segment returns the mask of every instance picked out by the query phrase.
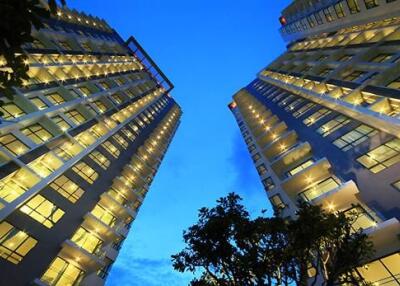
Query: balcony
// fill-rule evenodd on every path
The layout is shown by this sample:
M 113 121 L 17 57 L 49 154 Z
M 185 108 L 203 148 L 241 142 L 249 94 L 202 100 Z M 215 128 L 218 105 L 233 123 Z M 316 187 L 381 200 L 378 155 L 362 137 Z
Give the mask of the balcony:
M 311 182 L 321 180 L 331 176 L 330 171 L 331 166 L 329 162 L 326 158 L 322 158 L 306 168 L 291 176 L 282 181 L 281 185 L 283 189 L 288 195 L 290 197 L 296 197 L 298 191 L 308 188 Z
M 375 250 L 374 258 L 379 258 L 399 251 L 400 247 L 400 241 L 398 237 L 400 233 L 400 223 L 395 217 L 390 219 L 379 223 L 374 227 L 363 230 L 369 237 L 372 242 L 373 242 Z
M 87 229 L 98 234 L 104 242 L 112 241 L 118 237 L 119 235 L 118 228 L 114 226 L 115 227 L 112 227 L 106 224 L 90 213 L 87 213 L 84 217 L 84 222 L 83 220 L 82 226 Z
M 276 157 L 271 166 L 274 171 L 278 176 L 282 176 L 285 170 L 303 160 L 307 157 L 311 157 L 311 148 L 310 143 L 306 142 L 304 143 L 296 144 L 292 146 L 288 146 L 284 144 L 280 145 L 279 148 L 281 153 Z M 292 141 L 291 143 L 296 142 Z
M 92 272 L 97 270 L 104 266 L 103 258 L 105 253 L 99 250 L 94 253 L 90 253 L 84 249 L 80 247 L 70 240 L 68 239 L 63 242 L 61 247 L 62 247 L 61 251 L 60 251 L 58 256 L 68 261 L 74 261 L 78 263 L 85 272 Z
M 332 211 L 335 210 L 343 210 L 349 208 L 352 204 L 356 205 L 361 203 L 356 196 L 359 192 L 357 187 L 354 181 L 348 181 L 331 190 L 314 199 L 312 202 L 317 205 L 321 205 L 324 208 Z
M 312 183 L 312 186 L 310 187 L 298 194 L 298 197 L 304 201 L 308 202 L 313 200 L 319 197 L 324 194 L 329 192 L 339 187 L 340 185 L 340 180 L 335 177 L 330 177 L 323 180 Z
M 103 193 L 100 198 L 101 198 L 99 203 L 101 204 L 108 209 L 112 210 L 118 218 L 122 219 L 127 217 L 128 216 L 132 216 L 130 217 L 135 218 L 137 213 L 133 209 L 126 205 L 123 205 L 117 201 L 107 193 Z
M 258 145 L 262 148 L 278 138 L 287 131 L 287 127 L 286 123 L 282 121 L 283 122 L 278 123 L 275 125 L 271 127 L 270 131 L 269 131 L 257 139 L 257 141 Z
M 279 136 L 274 139 L 271 143 L 266 146 L 265 147 L 263 151 L 265 157 L 269 160 L 273 160 L 273 158 L 277 157 L 282 151 L 282 147 L 287 148 L 289 148 L 297 143 L 297 138 L 298 140 L 297 134 L 294 130 L 286 132 L 279 137 Z

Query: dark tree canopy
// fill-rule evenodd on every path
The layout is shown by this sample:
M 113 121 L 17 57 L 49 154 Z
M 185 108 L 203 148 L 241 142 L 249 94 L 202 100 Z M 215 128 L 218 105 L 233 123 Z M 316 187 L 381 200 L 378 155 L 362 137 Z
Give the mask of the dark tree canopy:
M 57 4 L 56 0 L 48 0 L 49 7 L 50 11 L 40 4 L 39 0 L 0 0 L 0 14 L 2 18 L 0 25 L 0 32 L 1 36 L 0 47 L 0 95 L 11 98 L 12 94 L 12 86 L 21 86 L 24 80 L 28 80 L 28 66 L 24 63 L 27 58 L 22 49 L 22 44 L 30 43 L 34 40 L 31 34 L 32 27 L 39 29 L 43 28 L 43 24 L 42 20 L 50 17 L 50 13 L 56 13 L 57 9 Z M 59 1 L 64 6 L 65 0 Z
M 230 286 L 309 285 L 341 285 L 345 282 L 355 285 L 361 285 L 360 278 L 355 275 L 353 269 L 372 256 L 373 247 L 367 236 L 360 231 L 354 232 L 351 227 L 354 217 L 325 212 L 318 206 L 314 206 L 304 203 L 299 203 L 298 219 L 294 220 L 285 220 L 276 215 L 270 218 L 262 216 L 252 220 L 244 206 L 240 204 L 241 198 L 234 193 L 218 200 L 216 206 L 212 208 L 202 208 L 199 212 L 199 221 L 184 232 L 183 238 L 188 247 L 172 257 L 173 265 L 177 271 L 184 272 L 201 273 L 200 277 L 193 280 L 190 285 L 195 286 Z M 325 277 L 323 282 L 317 278 Z

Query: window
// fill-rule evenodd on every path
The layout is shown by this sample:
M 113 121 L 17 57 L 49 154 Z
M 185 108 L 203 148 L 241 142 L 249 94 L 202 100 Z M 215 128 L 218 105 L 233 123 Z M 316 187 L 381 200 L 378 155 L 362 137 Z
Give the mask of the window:
M 62 131 L 66 131 L 71 128 L 71 125 L 67 122 L 60 116 L 56 116 L 52 118 L 52 120 Z
M 257 147 L 253 144 L 252 146 L 251 144 L 248 148 L 250 152 L 254 151 L 256 148 Z
M 331 110 L 329 110 L 325 108 L 321 108 L 312 114 L 308 117 L 303 120 L 303 122 L 306 126 L 310 126 L 312 125 L 324 117 L 331 113 Z
M 343 80 L 348 81 L 355 81 L 359 79 L 364 75 L 366 74 L 366 72 L 358 71 L 354 71 L 350 73 L 343 77 Z
M 84 122 L 86 119 L 82 114 L 75 109 L 65 113 L 68 118 L 77 125 L 78 125 Z
M 360 12 L 360 10 L 358 2 L 357 1 L 359 0 L 347 0 L 347 4 L 351 14 L 354 14 Z
M 377 173 L 399 162 L 400 160 L 400 139 L 396 138 L 368 152 L 364 155 L 359 157 L 357 161 L 364 166 L 374 173 Z
M 78 87 L 78 88 L 82 94 L 86 97 L 91 95 L 91 91 L 86 87 Z
M 398 284 L 400 273 L 399 264 L 400 266 L 400 253 L 396 253 L 369 263 L 361 267 L 357 268 L 357 272 L 368 282 L 373 285 L 394 285 Z
M 81 42 L 81 46 L 85 49 L 84 50 L 91 52 L 89 51 L 93 51 L 89 44 L 90 43 L 84 42 L 82 44 Z
M 109 211 L 103 207 L 99 205 L 96 205 L 94 209 L 91 212 L 91 214 L 108 226 L 113 227 L 115 224 L 117 220 L 115 216 Z
M 114 158 L 118 158 L 120 154 L 120 152 L 113 144 L 108 141 L 105 141 L 102 145 Z
M 392 184 L 392 185 L 396 190 L 400 191 L 400 180 L 397 181 Z
M 374 57 L 369 61 L 373 62 L 380 63 L 389 61 L 393 56 L 393 54 L 384 53 L 380 53 L 382 54 L 379 54 Z
M 324 9 L 323 8 L 323 12 L 325 16 L 325 18 L 327 21 L 328 22 L 332 22 L 334 20 L 334 16 L 333 18 L 331 11 L 331 7 L 329 7 Z
M 252 158 L 255 163 L 259 160 L 261 159 L 261 155 L 258 153 L 256 153 L 256 154 L 252 156 Z
M 323 22 L 320 12 L 316 12 L 314 15 L 317 23 L 319 25 L 323 24 Z
M 351 208 L 345 211 L 344 212 L 345 215 L 353 218 L 352 225 L 352 230 L 355 232 L 361 229 L 366 229 L 368 228 L 376 225 L 376 222 L 374 218 L 362 207 L 358 205 Z
M 22 195 L 30 188 L 34 186 L 39 180 L 39 179 L 30 172 L 24 169 L 20 169 L 5 177 L 0 180 L 0 199 L 1 199 L 7 202 L 11 202 Z
M 71 241 L 75 243 L 76 245 L 89 252 L 90 253 L 97 254 L 101 248 L 103 241 L 101 240 L 92 233 L 80 226 L 71 239 Z
M 18 156 L 22 154 L 27 152 L 29 149 L 28 147 L 13 135 L 12 134 L 8 134 L 0 137 L 0 146 L 4 147 L 5 148 L 13 154 L 13 155 Z
M 342 127 L 350 122 L 350 120 L 348 117 L 341 115 L 339 115 L 330 121 L 319 127 L 316 131 L 324 137 L 325 137 Z
M 12 225 L 4 221 L 0 223 L 0 256 L 5 259 L 15 264 L 17 264 L 22 261 L 22 260 L 32 248 L 36 245 L 37 241 L 31 237 L 26 233 L 16 228 Z
M 118 93 L 114 94 L 111 96 L 116 103 L 119 104 L 122 102 L 122 97 L 118 94 L 116 94 Z
M 312 159 L 310 159 L 302 163 L 296 167 L 287 172 L 288 176 L 292 176 L 300 172 L 305 169 L 314 164 L 314 160 Z
M 51 133 L 46 130 L 41 124 L 37 123 L 32 125 L 31 125 L 21 130 L 22 133 L 29 138 L 36 144 L 40 144 L 47 141 L 48 140 L 53 137 Z
M 343 62 L 351 60 L 353 57 L 353 55 L 345 54 L 347 55 L 344 55 L 337 60 Z
M 279 194 L 275 195 L 270 198 L 271 203 L 273 206 L 275 210 L 280 210 L 285 208 L 285 205 L 281 198 Z
M 400 89 L 400 77 L 396 79 L 391 82 L 387 85 L 388 88 L 399 89 Z
M 127 141 L 118 134 L 116 134 L 111 138 L 113 138 L 125 149 L 127 149 L 128 145 Z
M 46 98 L 54 105 L 58 105 L 64 103 L 65 101 L 64 99 L 59 93 L 55 92 L 56 93 L 51 93 L 46 95 Z
M 95 104 L 95 105 L 100 112 L 100 113 L 104 113 L 107 109 L 107 107 L 99 100 L 95 101 L 92 103 Z
M 50 182 L 50 187 L 71 202 L 74 203 L 83 195 L 84 191 L 76 184 L 66 177 L 66 176 L 62 175 L 56 179 L 51 183 Z
M 326 77 L 327 75 L 333 71 L 334 70 L 330 68 L 326 68 L 322 70 L 318 75 L 322 77 Z
M 42 281 L 51 286 L 74 285 L 79 285 L 84 273 L 82 270 L 63 259 L 57 256 L 50 265 L 44 274 L 41 278 L 41 282 Z
M 106 90 L 110 89 L 110 85 L 104 81 L 100 82 L 99 83 L 99 84 L 102 88 Z
M 334 7 L 337 18 L 341 18 L 345 16 L 343 7 L 343 3 L 341 2 L 336 4 L 335 3 Z
M 65 50 L 72 50 L 71 46 L 70 45 L 67 41 L 59 41 L 58 43 L 61 48 Z
M 377 0 L 364 0 L 365 5 L 367 9 L 369 9 L 379 6 Z
M 302 192 L 297 195 L 305 201 L 310 201 L 338 187 L 339 185 L 339 180 L 335 177 L 330 177 L 328 178 L 323 180 L 312 184 L 311 186 Z
M 47 108 L 48 106 L 45 102 L 38 97 L 34 97 L 29 100 L 40 110 Z
M 363 124 L 343 135 L 334 141 L 333 140 L 333 144 L 344 151 L 350 150 L 351 149 L 366 140 L 370 137 L 374 136 L 378 131 L 366 125 L 363 125 Z
M 52 228 L 56 222 L 58 222 L 64 214 L 64 211 L 59 208 L 54 204 L 42 196 L 41 195 L 37 195 L 26 203 L 20 208 L 20 211 L 26 214 L 35 220 L 42 224 L 48 228 Z
M 262 176 L 265 175 L 267 173 L 267 169 L 265 165 L 263 164 L 260 165 L 256 167 L 257 171 L 261 177 Z
M 6 103 L 0 106 L 0 111 L 3 113 L 1 117 L 5 120 L 9 120 L 15 118 L 17 118 L 21 116 L 26 114 L 23 110 L 19 108 L 16 104 L 12 103 Z
M 131 131 L 126 128 L 124 128 L 121 130 L 129 140 L 134 141 L 136 137 Z
M 310 102 L 304 105 L 296 111 L 293 114 L 293 115 L 295 118 L 299 118 L 301 116 L 305 113 L 312 109 L 317 104 Z
M 85 180 L 90 184 L 94 184 L 92 183 L 98 178 L 98 174 L 90 166 L 83 162 L 80 162 L 78 163 L 72 167 L 72 170 L 82 177 Z
M 269 178 L 264 179 L 262 182 L 266 191 L 271 191 L 275 186 L 275 185 L 271 177 L 267 177 Z
M 102 154 L 99 151 L 95 150 L 89 154 L 89 157 L 94 161 L 102 168 L 105 170 L 109 167 L 110 163 L 110 161 Z

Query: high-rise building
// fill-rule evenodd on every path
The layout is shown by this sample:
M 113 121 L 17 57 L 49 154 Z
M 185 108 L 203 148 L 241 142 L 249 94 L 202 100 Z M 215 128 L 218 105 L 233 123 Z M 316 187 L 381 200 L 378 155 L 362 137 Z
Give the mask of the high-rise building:
M 358 274 L 376 285 L 400 285 L 400 222 L 400 0 L 295 0 L 283 11 L 280 21 L 282 25 L 281 33 L 288 42 L 287 51 L 258 73 L 257 78 L 237 93 L 229 106 L 236 119 L 271 203 L 285 217 L 294 217 L 296 210 L 296 202 L 300 199 L 321 205 L 327 210 L 359 214 L 353 225 L 355 230 L 361 229 L 369 235 L 375 246 L 376 252 L 373 261 L 356 270 Z
M 13 100 L 6 100 L 0 109 L 3 113 L 0 129 L 0 276 L 0 285 L 103 285 L 109 270 L 114 261 L 144 199 L 151 183 L 180 122 L 181 109 L 169 95 L 172 84 L 132 36 L 126 43 L 104 20 L 74 10 L 62 9 L 54 17 L 45 20 L 45 28 L 33 31 L 34 43 L 25 45 L 24 50 L 29 57 L 28 61 L 30 78 L 21 88 L 15 87 Z

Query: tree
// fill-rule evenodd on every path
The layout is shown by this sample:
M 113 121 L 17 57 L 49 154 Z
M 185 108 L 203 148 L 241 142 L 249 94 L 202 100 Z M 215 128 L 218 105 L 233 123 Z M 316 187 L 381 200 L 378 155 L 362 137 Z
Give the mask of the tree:
M 42 6 L 38 0 L 0 0 L 0 14 L 2 18 L 0 25 L 0 32 L 1 36 L 0 47 L 0 96 L 5 96 L 12 99 L 12 86 L 22 86 L 23 80 L 29 79 L 28 74 L 29 67 L 25 64 L 27 57 L 24 53 L 22 47 L 24 44 L 33 42 L 34 40 L 31 34 L 32 27 L 38 30 L 44 27 L 43 23 L 43 19 L 49 18 L 51 13 L 55 14 L 57 11 L 57 4 L 56 0 L 48 0 L 49 10 Z M 61 0 L 60 3 L 65 6 L 65 0 Z
M 193 280 L 190 285 L 195 286 L 233 286 L 306 285 L 310 283 L 316 285 L 318 277 L 324 277 L 324 286 L 342 285 L 337 283 L 349 282 L 353 285 L 361 284 L 360 278 L 354 275 L 353 269 L 369 258 L 372 253 L 372 244 L 361 231 L 355 232 L 350 228 L 355 217 L 325 212 L 318 206 L 314 206 L 300 202 L 296 220 L 285 220 L 277 215 L 269 218 L 263 216 L 252 219 L 244 207 L 240 203 L 241 199 L 238 195 L 231 193 L 226 197 L 218 199 L 216 207 L 210 208 L 203 208 L 199 210 L 199 221 L 184 232 L 183 238 L 187 246 L 180 252 L 172 256 L 173 267 L 178 271 L 185 272 L 200 273 L 200 277 Z M 314 268 L 315 278 L 310 279 L 308 272 Z

